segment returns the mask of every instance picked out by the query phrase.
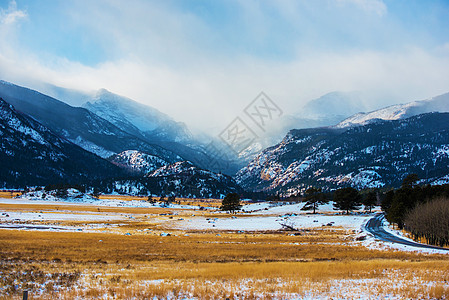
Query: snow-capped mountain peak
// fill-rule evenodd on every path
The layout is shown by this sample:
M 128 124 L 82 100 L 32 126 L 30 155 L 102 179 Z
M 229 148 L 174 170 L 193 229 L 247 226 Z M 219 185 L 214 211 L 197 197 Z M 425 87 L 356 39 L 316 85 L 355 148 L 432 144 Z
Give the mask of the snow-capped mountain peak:
M 100 89 L 93 98 L 84 104 L 83 106 L 101 117 L 111 122 L 124 131 L 129 132 L 137 136 L 142 136 L 152 140 L 159 140 L 177 142 L 186 142 L 191 140 L 192 136 L 185 124 L 175 121 L 167 115 L 152 107 L 137 102 L 129 98 L 112 93 L 105 89 Z
M 409 103 L 393 105 L 380 109 L 366 113 L 358 113 L 349 117 L 336 125 L 335 127 L 340 128 L 362 125 L 368 124 L 377 120 L 395 120 L 404 119 L 415 115 L 432 112 L 449 112 L 449 93 L 448 93 L 425 100 L 409 102 Z

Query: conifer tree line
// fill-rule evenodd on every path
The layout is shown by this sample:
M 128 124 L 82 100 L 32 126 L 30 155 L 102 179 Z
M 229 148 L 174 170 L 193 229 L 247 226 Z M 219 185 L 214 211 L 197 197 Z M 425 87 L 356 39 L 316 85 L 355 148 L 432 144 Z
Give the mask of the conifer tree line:
M 425 239 L 426 243 L 439 246 L 449 245 L 449 184 L 441 185 L 427 185 L 421 186 L 417 184 L 418 178 L 416 174 L 409 174 L 403 181 L 401 188 L 387 192 L 382 202 L 382 208 L 388 221 L 397 225 L 399 229 L 404 229 L 412 233 L 415 239 Z
M 362 203 L 367 211 L 371 211 L 374 206 L 380 202 L 383 211 L 387 220 L 392 224 L 396 224 L 399 229 L 404 229 L 410 232 L 416 240 L 420 240 L 424 239 L 426 243 L 439 246 L 449 245 L 449 184 L 441 185 L 419 185 L 419 177 L 415 174 L 409 174 L 404 179 L 400 188 L 386 191 L 372 190 L 359 191 L 351 187 L 340 188 L 330 193 L 325 193 L 319 188 L 312 187 L 306 190 L 302 198 L 306 203 L 301 210 L 309 210 L 315 213 L 319 211 L 319 206 L 334 200 L 334 209 L 342 211 L 348 214 L 353 210 L 357 210 L 361 208 Z
M 359 210 L 363 204 L 365 209 L 370 212 L 377 203 L 377 197 L 378 191 L 374 190 L 366 190 L 361 192 L 354 188 L 350 187 L 346 187 L 338 189 L 331 193 L 327 192 L 328 193 L 323 192 L 321 188 L 310 187 L 305 192 L 302 200 L 306 202 L 301 210 L 308 211 L 312 211 L 313 214 L 319 212 L 319 206 L 333 201 L 334 210 L 339 210 L 347 214 L 354 210 Z

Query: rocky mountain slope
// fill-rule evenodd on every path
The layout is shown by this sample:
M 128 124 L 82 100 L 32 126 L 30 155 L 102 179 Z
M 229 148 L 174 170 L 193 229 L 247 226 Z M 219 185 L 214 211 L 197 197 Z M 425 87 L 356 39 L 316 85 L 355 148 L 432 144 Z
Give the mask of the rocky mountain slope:
M 31 118 L 15 110 L 12 105 L 0 98 L 0 160 L 1 164 L 0 173 L 0 187 L 18 187 L 28 185 L 44 185 L 52 183 L 65 182 L 79 183 L 97 179 L 123 176 L 123 172 L 117 167 L 105 160 L 57 136 L 44 126 Z
M 147 153 L 161 157 L 170 162 L 182 160 L 178 155 L 158 145 L 150 143 L 140 138 L 122 130 L 108 121 L 98 116 L 85 108 L 73 107 L 58 100 L 45 95 L 33 90 L 14 85 L 0 80 L 0 96 L 7 102 L 13 105 L 17 110 L 30 116 L 48 128 L 57 135 L 66 139 L 78 145 L 86 150 L 105 158 L 117 153 L 131 149 L 135 149 L 143 151 Z
M 170 165 L 167 161 L 157 156 L 151 155 L 140 151 L 134 150 L 126 150 L 109 158 L 109 161 L 116 165 L 129 170 L 134 173 L 143 175 L 155 170 L 165 165 Z
M 155 142 L 162 141 L 182 142 L 186 144 L 192 141 L 192 135 L 184 124 L 180 122 L 176 122 L 171 118 L 152 107 L 138 103 L 126 97 L 120 96 L 101 88 L 97 93 L 94 98 L 85 103 L 83 107 L 112 123 L 124 131 L 139 137 L 144 137 Z
M 344 186 L 352 186 L 360 188 L 399 186 L 402 180 L 407 174 L 415 173 L 426 182 L 432 182 L 440 179 L 449 174 L 449 113 L 429 113 L 402 120 L 386 121 L 382 120 L 362 126 L 339 128 L 323 128 L 291 130 L 280 143 L 263 151 L 236 175 L 236 181 L 244 188 L 254 190 L 279 191 L 289 194 L 303 191 L 309 186 L 318 186 L 327 189 L 333 189 Z
M 242 192 L 241 187 L 229 176 L 198 168 L 188 161 L 184 161 L 164 166 L 151 172 L 145 176 L 141 177 L 118 180 L 110 180 L 102 181 L 97 184 L 102 192 L 109 193 L 113 193 L 143 195 L 163 195 L 167 196 L 172 195 L 179 197 L 222 198 L 228 193 L 233 192 Z
M 187 127 L 184 123 L 174 121 L 172 118 L 152 107 L 137 102 L 129 98 L 112 93 L 104 89 L 98 91 L 96 95 L 82 106 L 114 124 L 123 131 L 133 135 L 149 143 L 158 145 L 177 154 L 184 159 L 190 161 L 203 168 L 224 172 L 230 174 L 234 174 L 239 169 L 229 161 L 221 161 L 219 165 L 227 165 L 227 168 L 218 169 L 208 162 L 220 158 L 214 157 L 214 153 L 209 153 L 207 146 L 195 139 Z

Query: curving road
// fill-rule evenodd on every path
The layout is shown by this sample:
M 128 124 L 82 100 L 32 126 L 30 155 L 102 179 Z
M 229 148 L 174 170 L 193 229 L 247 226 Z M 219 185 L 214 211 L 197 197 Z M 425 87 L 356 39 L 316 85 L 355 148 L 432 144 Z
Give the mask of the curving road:
M 384 213 L 378 213 L 372 218 L 367 222 L 364 229 L 374 235 L 374 237 L 383 241 L 406 245 L 409 246 L 424 248 L 429 249 L 433 249 L 444 250 L 449 251 L 449 248 L 445 248 L 424 244 L 419 243 L 407 240 L 398 236 L 392 234 L 388 232 L 384 229 L 383 225 Z

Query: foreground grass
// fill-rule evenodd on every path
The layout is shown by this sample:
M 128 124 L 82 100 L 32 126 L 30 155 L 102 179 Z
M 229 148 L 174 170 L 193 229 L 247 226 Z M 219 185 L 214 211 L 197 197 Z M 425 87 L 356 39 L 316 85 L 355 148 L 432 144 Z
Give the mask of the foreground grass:
M 8 203 L 0 205 L 0 210 L 12 212 L 39 212 L 44 218 L 37 220 L 25 220 L 20 222 L 25 223 L 73 226 L 73 231 L 61 232 L 15 230 L 0 229 L 0 299 L 19 299 L 23 290 L 30 291 L 30 299 L 183 299 L 187 298 L 208 299 L 242 299 L 335 298 L 416 298 L 449 299 L 449 261 L 447 255 L 427 255 L 407 252 L 370 250 L 353 241 L 357 232 L 334 226 L 303 230 L 297 235 L 282 231 L 248 232 L 201 230 L 173 230 L 171 225 L 179 219 L 200 218 L 230 218 L 228 214 L 216 214 L 210 211 L 188 210 L 165 208 L 104 207 L 89 205 L 57 204 L 30 204 Z M 48 221 L 45 216 L 60 213 L 78 215 L 106 215 L 119 216 L 107 226 L 100 220 L 66 220 Z M 206 204 L 196 199 L 191 205 L 213 206 L 213 200 Z
M 1 262 L 0 299 L 9 299 L 14 295 L 18 297 L 23 289 L 28 289 L 33 299 L 80 299 L 102 297 L 114 299 L 145 298 L 180 298 L 191 297 L 203 299 L 234 298 L 274 298 L 331 296 L 338 297 L 357 296 L 357 291 L 363 290 L 362 297 L 381 295 L 402 298 L 449 298 L 449 262 L 447 256 L 370 250 L 350 243 L 344 229 L 311 230 L 295 237 L 283 232 L 250 233 L 240 234 L 229 232 L 209 232 L 193 231 L 189 232 L 173 231 L 171 236 L 160 236 L 156 234 L 137 234 L 130 236 L 108 233 L 62 232 L 0 230 L 0 254 Z
M 57 262 L 52 264 L 41 262 L 28 262 L 25 269 L 23 263 L 13 262 L 3 263 L 2 269 L 6 269 L 5 264 L 25 275 L 25 279 L 32 280 L 35 284 L 23 283 L 21 287 L 30 290 L 33 296 L 33 290 L 44 289 L 44 293 L 35 295 L 34 299 L 80 299 L 102 297 L 121 299 L 133 298 L 140 299 L 157 297 L 162 298 L 172 297 L 176 298 L 193 297 L 203 299 L 236 298 L 258 298 L 267 299 L 272 298 L 332 296 L 346 298 L 362 294 L 364 298 L 372 296 L 385 296 L 403 298 L 433 298 L 440 299 L 449 297 L 448 285 L 428 283 L 445 281 L 449 279 L 447 273 L 448 263 L 437 261 L 418 261 L 373 260 L 369 261 L 335 262 L 302 262 L 238 263 L 197 263 L 142 262 L 131 265 L 112 264 L 72 263 Z M 78 268 L 84 268 L 81 273 Z M 17 291 L 11 290 L 12 294 Z

